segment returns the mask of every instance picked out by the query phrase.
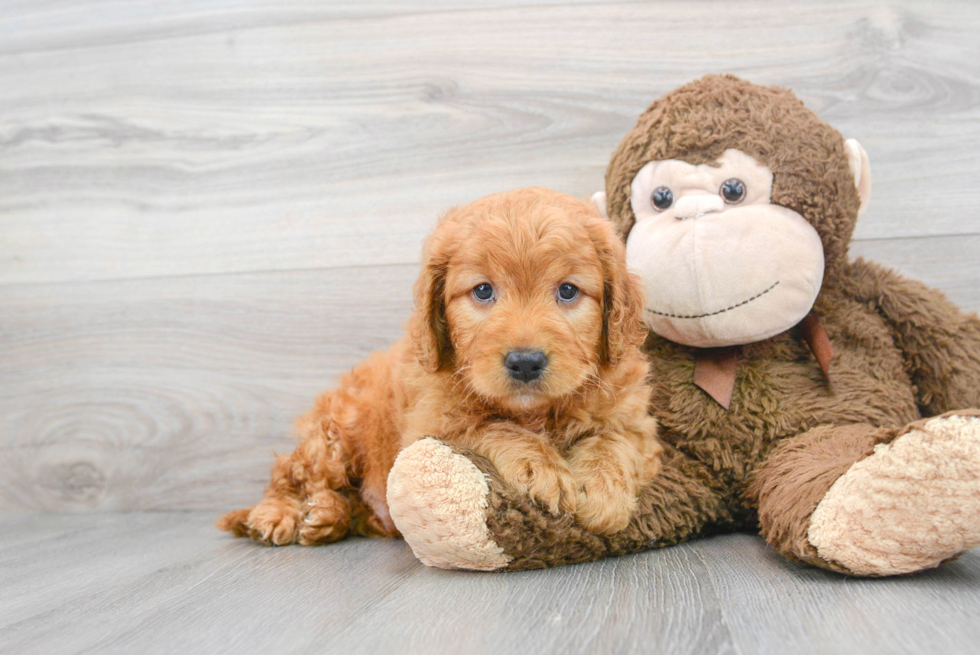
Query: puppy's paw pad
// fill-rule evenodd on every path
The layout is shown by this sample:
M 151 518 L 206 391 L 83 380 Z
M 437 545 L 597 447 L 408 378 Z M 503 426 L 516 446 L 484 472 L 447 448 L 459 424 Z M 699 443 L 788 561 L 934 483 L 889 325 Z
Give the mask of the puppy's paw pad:
M 298 542 L 302 545 L 313 545 L 336 541 L 345 537 L 349 530 L 351 518 L 351 510 L 349 502 L 339 494 L 329 490 L 314 496 L 307 502 L 305 515 L 302 523 L 299 528 Z
M 295 542 L 298 534 L 298 525 L 299 513 L 292 504 L 280 501 L 263 501 L 250 511 L 245 525 L 251 538 L 266 545 L 287 545 Z
M 548 461 L 533 461 L 529 460 L 515 463 L 498 470 L 502 477 L 519 492 L 530 497 L 556 516 L 564 512 L 573 513 L 577 503 L 577 490 L 570 472 L 565 466 L 558 466 Z
M 636 504 L 636 500 L 625 488 L 616 490 L 600 485 L 588 485 L 579 491 L 577 509 L 575 513 L 576 520 L 589 531 L 605 535 L 611 535 L 621 531 L 629 525 L 632 514 Z

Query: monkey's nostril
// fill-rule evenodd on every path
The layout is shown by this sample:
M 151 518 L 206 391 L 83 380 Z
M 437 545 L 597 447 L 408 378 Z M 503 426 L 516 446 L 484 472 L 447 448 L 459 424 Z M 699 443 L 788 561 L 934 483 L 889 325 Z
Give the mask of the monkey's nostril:
M 504 359 L 504 364 L 511 378 L 519 381 L 528 382 L 539 378 L 547 367 L 548 359 L 543 351 L 522 349 L 509 352 Z

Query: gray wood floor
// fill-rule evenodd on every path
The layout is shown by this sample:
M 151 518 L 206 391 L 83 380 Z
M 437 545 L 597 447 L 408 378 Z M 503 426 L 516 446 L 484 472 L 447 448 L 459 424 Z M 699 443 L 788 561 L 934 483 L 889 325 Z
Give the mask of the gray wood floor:
M 62 653 L 475 653 L 482 654 L 593 653 L 748 654 L 913 653 L 974 654 L 980 635 L 980 553 L 972 553 L 941 569 L 908 578 L 876 580 L 844 579 L 836 575 L 783 562 L 755 536 L 731 535 L 582 566 L 508 574 L 446 572 L 421 566 L 401 540 L 352 540 L 321 548 L 265 548 L 215 532 L 210 513 L 152 513 L 0 517 L 0 570 L 3 580 L 0 614 L 0 653 L 56 655 Z
M 500 576 L 440 572 L 421 567 L 402 542 L 353 541 L 322 549 L 260 549 L 211 529 L 213 515 L 257 498 L 275 451 L 289 450 L 292 418 L 343 371 L 401 334 L 421 240 L 442 210 L 494 191 L 534 184 L 585 197 L 600 188 L 608 155 L 651 99 L 706 72 L 732 72 L 761 83 L 785 84 L 846 135 L 860 140 L 871 157 L 874 181 L 872 204 L 858 226 L 851 254 L 873 258 L 938 287 L 971 311 L 980 304 L 980 2 L 895 0 L 667 1 L 651 3 L 562 0 L 440 0 L 323 2 L 318 0 L 10 0 L 0 3 L 0 653 L 151 652 L 663 652 L 667 653 L 974 652 L 980 633 L 980 552 L 928 575 L 862 582 L 785 564 L 751 536 L 732 536 L 588 566 Z

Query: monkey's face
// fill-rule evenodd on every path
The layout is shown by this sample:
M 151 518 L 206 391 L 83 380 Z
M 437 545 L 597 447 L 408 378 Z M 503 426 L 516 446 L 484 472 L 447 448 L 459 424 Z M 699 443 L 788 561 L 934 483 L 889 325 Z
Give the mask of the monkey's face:
M 636 220 L 627 240 L 627 264 L 642 276 L 646 290 L 645 319 L 652 330 L 665 338 L 694 347 L 716 347 L 749 343 L 774 336 L 797 324 L 809 312 L 820 289 L 824 271 L 824 252 L 818 232 L 798 213 L 770 202 L 774 173 L 740 150 L 728 149 L 714 165 L 693 165 L 679 160 L 651 161 L 641 168 L 631 183 L 631 204 Z

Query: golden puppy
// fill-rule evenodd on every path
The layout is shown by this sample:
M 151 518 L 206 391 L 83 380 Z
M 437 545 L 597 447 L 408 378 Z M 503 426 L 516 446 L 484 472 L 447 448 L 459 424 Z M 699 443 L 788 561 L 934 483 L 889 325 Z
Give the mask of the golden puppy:
M 648 414 L 647 361 L 639 349 L 645 333 L 642 323 L 642 296 L 636 279 L 627 271 L 623 246 L 611 226 L 589 204 L 547 189 L 533 188 L 496 194 L 446 214 L 426 244 L 408 335 L 386 353 L 376 353 L 342 379 L 340 389 L 325 393 L 297 424 L 301 442 L 292 454 L 279 457 L 262 501 L 254 507 L 232 512 L 219 519 L 218 527 L 267 544 L 315 544 L 340 539 L 350 532 L 372 536 L 397 536 L 386 506 L 386 479 L 399 450 L 420 437 L 433 436 L 470 448 L 490 459 L 505 480 L 555 513 L 570 512 L 588 529 L 608 535 L 627 527 L 639 487 L 659 471 L 661 447 L 655 439 L 656 423 Z

